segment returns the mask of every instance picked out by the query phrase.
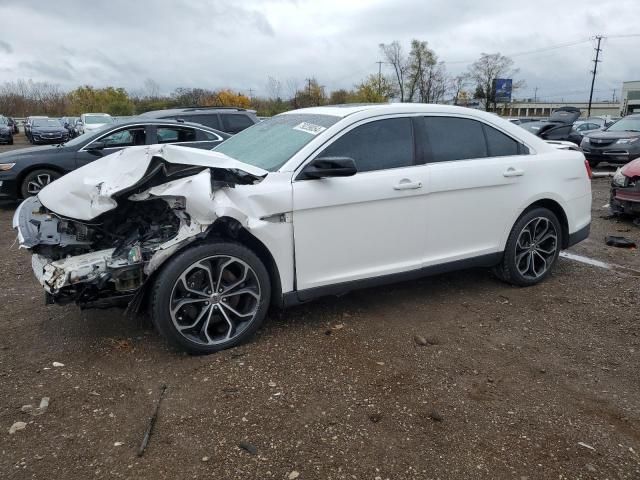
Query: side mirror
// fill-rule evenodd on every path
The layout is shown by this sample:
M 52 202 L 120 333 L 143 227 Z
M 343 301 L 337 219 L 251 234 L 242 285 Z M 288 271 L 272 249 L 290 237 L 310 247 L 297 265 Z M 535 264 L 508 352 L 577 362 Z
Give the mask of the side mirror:
M 299 179 L 315 179 L 331 177 L 341 177 L 352 176 L 357 173 L 357 169 L 355 161 L 353 158 L 345 157 L 320 157 L 315 159 L 306 166 L 301 173 Z
M 103 150 L 106 146 L 106 144 L 104 142 L 100 141 L 95 141 L 97 142 L 93 142 L 87 149 L 87 150 L 92 151 L 96 151 Z

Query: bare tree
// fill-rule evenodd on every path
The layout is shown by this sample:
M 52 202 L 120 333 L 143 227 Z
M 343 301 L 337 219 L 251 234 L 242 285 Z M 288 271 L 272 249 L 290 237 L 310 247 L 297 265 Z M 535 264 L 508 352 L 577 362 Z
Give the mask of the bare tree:
M 273 77 L 269 76 L 267 82 L 266 89 L 269 99 L 277 100 L 282 98 L 281 97 L 282 85 L 280 81 Z
M 394 41 L 390 44 L 381 43 L 379 46 L 387 62 L 391 65 L 394 70 L 396 87 L 397 87 L 401 102 L 408 100 L 405 94 L 405 85 L 408 68 L 408 59 L 403 53 L 401 45 L 398 41 Z
M 471 65 L 469 69 L 469 76 L 476 86 L 476 96 L 482 103 L 486 111 L 489 111 L 490 107 L 496 108 L 495 94 L 493 84 L 495 79 L 500 78 L 513 78 L 520 70 L 513 68 L 513 60 L 499 53 L 489 54 L 482 52 L 480 58 Z M 524 82 L 517 82 L 513 84 L 513 88 L 517 88 L 522 86 Z
M 454 105 L 459 105 L 461 95 L 464 89 L 467 85 L 469 80 L 468 74 L 461 74 L 454 77 L 451 81 L 451 88 L 453 95 L 453 101 Z

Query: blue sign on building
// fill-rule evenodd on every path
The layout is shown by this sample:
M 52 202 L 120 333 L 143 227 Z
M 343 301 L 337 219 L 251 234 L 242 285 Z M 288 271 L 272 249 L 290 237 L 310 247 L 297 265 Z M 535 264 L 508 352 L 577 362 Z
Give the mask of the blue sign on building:
M 512 79 L 494 79 L 494 85 L 495 103 L 506 103 L 511 102 L 512 92 Z

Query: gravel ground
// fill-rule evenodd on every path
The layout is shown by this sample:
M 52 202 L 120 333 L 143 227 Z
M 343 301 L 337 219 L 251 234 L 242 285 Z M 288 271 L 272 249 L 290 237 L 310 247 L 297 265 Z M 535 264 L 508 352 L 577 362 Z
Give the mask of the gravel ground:
M 28 253 L 16 249 L 10 223 L 15 204 L 0 206 L 0 249 L 4 263 L 0 271 L 0 473 L 7 479 L 167 478 L 276 479 L 305 479 L 474 479 L 478 478 L 541 479 L 640 479 L 639 276 L 630 270 L 597 268 L 561 258 L 553 275 L 541 285 L 524 290 L 499 283 L 485 270 L 464 271 L 325 299 L 271 315 L 252 343 L 207 357 L 190 357 L 169 350 L 144 318 L 131 320 L 117 310 L 81 311 L 74 306 L 43 306 L 42 291 L 31 273 Z M 624 235 L 640 243 L 640 229 L 628 221 L 605 220 L 609 180 L 594 180 L 593 235 L 572 251 L 640 271 L 639 251 L 605 247 L 604 235 Z M 168 385 L 145 456 L 135 456 L 163 384 Z M 23 404 L 38 406 L 42 397 L 50 397 L 49 408 L 39 416 L 20 411 Z M 9 435 L 8 431 L 17 420 L 27 423 L 24 429 Z

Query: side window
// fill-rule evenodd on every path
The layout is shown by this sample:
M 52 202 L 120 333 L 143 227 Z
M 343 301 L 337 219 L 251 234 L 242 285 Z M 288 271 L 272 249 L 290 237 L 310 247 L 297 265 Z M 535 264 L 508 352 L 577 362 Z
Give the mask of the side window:
M 142 145 L 146 144 L 145 128 L 139 126 L 116 131 L 99 139 L 99 141 L 103 142 L 106 148 L 115 148 Z
M 224 126 L 223 130 L 229 133 L 237 133 L 253 125 L 254 123 L 251 118 L 246 115 L 242 114 L 222 114 L 222 117 Z
M 509 156 L 521 154 L 521 146 L 517 141 L 497 130 L 487 125 L 483 125 L 486 136 L 488 151 L 488 156 L 492 157 Z
M 208 127 L 220 130 L 221 129 L 218 117 L 218 115 L 214 113 L 210 114 L 196 115 L 186 116 L 182 116 L 176 117 L 186 121 L 208 126 Z
M 194 129 L 186 127 L 157 127 L 157 140 L 159 144 L 169 143 L 192 142 L 196 140 L 196 132 Z
M 394 118 L 375 121 L 362 125 L 345 134 L 320 153 L 318 157 L 349 157 L 355 160 L 358 172 L 362 172 L 410 166 L 414 164 L 413 132 L 410 118 Z
M 427 158 L 427 162 L 439 162 L 487 157 L 488 153 L 482 124 L 474 120 L 450 117 L 424 117 L 426 141 L 428 146 L 427 151 L 431 150 L 431 158 Z
M 220 137 L 217 135 L 213 133 L 206 131 L 202 130 L 202 132 L 204 136 L 207 141 L 216 141 L 220 140 Z

